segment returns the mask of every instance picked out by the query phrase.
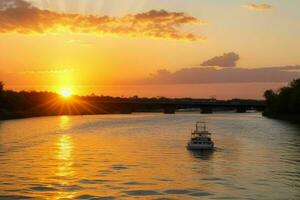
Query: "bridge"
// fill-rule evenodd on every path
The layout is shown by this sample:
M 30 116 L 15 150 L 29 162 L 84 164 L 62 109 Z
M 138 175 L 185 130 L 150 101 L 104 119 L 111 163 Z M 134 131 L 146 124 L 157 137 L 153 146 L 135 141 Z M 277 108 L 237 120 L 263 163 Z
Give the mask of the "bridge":
M 163 112 L 166 114 L 173 114 L 177 112 L 175 111 L 186 109 L 199 109 L 199 113 L 200 112 L 204 114 L 208 114 L 212 113 L 217 110 L 234 110 L 238 113 L 243 113 L 249 110 L 263 111 L 266 105 L 264 101 L 249 100 L 241 101 L 236 101 L 232 100 L 226 101 L 219 100 L 209 101 L 193 101 L 195 100 L 187 101 L 180 100 L 158 101 L 160 100 L 152 101 L 135 101 L 129 100 L 127 101 L 89 101 L 89 104 L 91 104 L 99 109 L 107 111 L 109 113 L 114 113 L 129 114 L 135 112 Z

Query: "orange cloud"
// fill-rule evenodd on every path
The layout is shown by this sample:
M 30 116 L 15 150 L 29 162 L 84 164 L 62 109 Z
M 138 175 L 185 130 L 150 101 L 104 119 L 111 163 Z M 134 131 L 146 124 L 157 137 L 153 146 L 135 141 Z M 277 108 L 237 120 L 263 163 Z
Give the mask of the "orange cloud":
M 259 4 L 252 3 L 248 4 L 241 6 L 249 10 L 259 11 L 263 11 L 270 10 L 273 8 L 271 5 L 267 4 Z
M 300 65 L 293 66 L 266 67 L 258 68 L 242 68 L 234 67 L 218 69 L 213 67 L 203 67 L 183 68 L 177 71 L 173 72 L 166 70 L 159 70 L 156 72 L 151 74 L 150 77 L 140 80 L 136 81 L 136 84 L 192 84 L 225 83 L 262 83 L 289 82 L 292 80 L 300 77 Z
M 79 33 L 102 35 L 112 35 L 136 37 L 144 37 L 170 39 L 194 41 L 199 40 L 203 40 L 206 38 L 190 32 L 184 32 L 179 29 L 185 25 L 198 23 L 203 24 L 204 22 L 193 17 L 180 12 L 170 12 L 163 10 L 152 10 L 148 12 L 120 17 L 100 16 L 63 13 L 47 10 L 42 10 L 23 0 L 0 0 L 0 33 L 20 33 L 24 34 L 56 32 L 63 30 Z
M 240 59 L 239 55 L 233 52 L 229 52 L 231 53 L 225 53 L 221 56 L 216 56 L 208 60 L 203 62 L 201 65 L 202 66 L 210 66 L 227 67 L 234 67 L 236 66 L 236 62 Z

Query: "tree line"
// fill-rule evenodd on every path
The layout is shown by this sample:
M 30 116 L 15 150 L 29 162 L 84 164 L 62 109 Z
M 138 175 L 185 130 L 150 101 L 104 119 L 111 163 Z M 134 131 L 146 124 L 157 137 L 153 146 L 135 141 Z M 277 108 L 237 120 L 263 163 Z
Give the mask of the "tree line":
M 300 115 L 300 79 L 299 79 L 292 81 L 288 86 L 280 88 L 278 91 L 270 90 L 265 91 L 264 96 L 266 100 L 266 104 L 267 106 L 265 110 L 264 115 L 269 116 L 281 116 L 279 115 L 286 116 L 295 116 L 299 117 Z

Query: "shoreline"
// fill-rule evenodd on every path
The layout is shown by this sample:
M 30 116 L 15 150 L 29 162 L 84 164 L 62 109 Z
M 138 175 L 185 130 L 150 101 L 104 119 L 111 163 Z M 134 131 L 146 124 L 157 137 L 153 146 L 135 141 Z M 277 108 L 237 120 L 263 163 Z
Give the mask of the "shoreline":
M 32 113 L 28 114 L 28 113 L 21 112 L 17 112 L 11 113 L 13 112 L 5 113 L 4 113 L 0 111 L 0 122 L 3 121 L 16 120 L 23 119 L 36 118 L 43 117 L 62 116 L 82 116 L 101 115 L 123 115 L 137 113 L 159 113 L 167 115 L 172 115 L 177 113 L 181 113 L 180 111 L 175 113 L 165 113 L 162 111 L 141 111 L 126 113 L 121 113 L 117 112 L 111 113 L 66 113 L 56 114 L 58 113 L 50 114 L 45 114 L 35 113 L 37 114 Z M 227 112 L 230 113 L 236 113 L 234 112 Z M 201 114 L 201 113 L 197 111 L 197 113 Z M 257 112 L 261 113 L 262 112 L 257 111 Z M 227 113 L 226 110 L 225 113 Z
M 36 114 L 18 113 L 14 113 L 4 114 L 0 112 L 0 122 L 3 121 L 15 120 L 22 119 L 36 118 L 43 117 L 61 116 L 67 116 L 65 115 L 72 116 L 81 116 L 96 115 L 100 115 L 117 114 L 121 114 L 119 113 L 90 113 L 72 114 L 68 113 L 56 114 Z
M 262 115 L 265 117 L 272 119 L 276 119 L 295 123 L 300 123 L 300 115 L 293 115 L 281 114 L 283 115 L 277 114 L 267 114 L 263 113 Z

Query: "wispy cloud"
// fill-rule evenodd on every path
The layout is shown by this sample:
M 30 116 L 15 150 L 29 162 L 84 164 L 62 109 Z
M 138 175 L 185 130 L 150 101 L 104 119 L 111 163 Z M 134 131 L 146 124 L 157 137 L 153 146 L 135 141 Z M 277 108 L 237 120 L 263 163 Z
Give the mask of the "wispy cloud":
M 233 52 L 229 52 L 231 53 L 226 53 L 221 56 L 216 56 L 208 60 L 203 62 L 201 65 L 202 66 L 210 66 L 227 67 L 234 67 L 236 66 L 236 62 L 240 59 L 239 55 Z
M 79 33 L 102 35 L 111 35 L 137 37 L 145 37 L 166 39 L 185 40 L 191 41 L 204 40 L 206 37 L 189 32 L 182 31 L 181 29 L 184 25 L 197 24 L 204 24 L 205 22 L 196 18 L 180 12 L 170 12 L 163 10 L 152 10 L 148 12 L 136 14 L 132 14 L 121 17 L 100 16 L 63 13 L 47 10 L 43 10 L 36 7 L 24 0 L 0 0 L 0 33 L 10 33 L 12 32 L 25 34 L 69 31 Z
M 273 6 L 268 4 L 260 4 L 250 3 L 248 4 L 242 5 L 242 7 L 247 9 L 249 10 L 260 11 L 264 11 L 273 9 Z
M 69 73 L 74 71 L 74 69 L 68 68 L 61 68 L 57 69 L 36 69 L 23 71 L 20 73 L 25 74 L 62 74 Z
M 86 46 L 90 46 L 94 44 L 92 42 L 84 41 L 77 39 L 69 39 L 71 40 L 67 40 L 66 43 L 65 41 L 66 45 L 75 45 Z
M 150 77 L 138 81 L 139 83 L 144 84 L 191 84 L 214 83 L 253 83 L 284 82 L 288 82 L 296 78 L 300 78 L 300 64 L 295 66 L 271 67 L 257 68 L 253 69 L 247 68 L 227 68 L 217 69 L 213 67 L 204 67 L 184 68 L 177 71 L 173 73 L 167 70 L 159 70 L 155 73 L 150 75 Z

